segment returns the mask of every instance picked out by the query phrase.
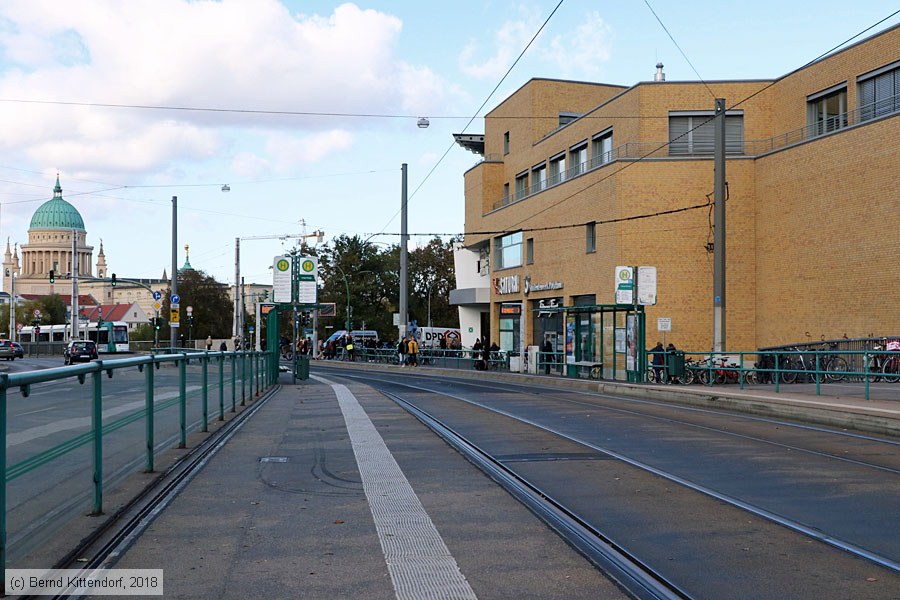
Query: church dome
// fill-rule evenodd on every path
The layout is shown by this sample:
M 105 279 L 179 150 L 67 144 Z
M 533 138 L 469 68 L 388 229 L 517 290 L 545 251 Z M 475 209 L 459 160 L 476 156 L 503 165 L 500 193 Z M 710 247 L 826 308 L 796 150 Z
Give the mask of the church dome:
M 85 231 L 84 221 L 76 208 L 62 198 L 62 189 L 57 176 L 56 185 L 54 189 L 54 197 L 40 206 L 35 212 L 31 220 L 29 229 L 43 230 L 48 229 L 62 229 L 69 230 L 73 229 Z

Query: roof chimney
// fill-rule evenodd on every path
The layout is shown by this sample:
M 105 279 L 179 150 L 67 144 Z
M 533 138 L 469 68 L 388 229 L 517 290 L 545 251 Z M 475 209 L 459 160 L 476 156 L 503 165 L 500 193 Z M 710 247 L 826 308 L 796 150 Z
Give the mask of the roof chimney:
M 654 81 L 665 81 L 665 75 L 663 71 L 663 66 L 664 66 L 662 62 L 658 62 L 656 66 L 657 71 L 654 77 Z

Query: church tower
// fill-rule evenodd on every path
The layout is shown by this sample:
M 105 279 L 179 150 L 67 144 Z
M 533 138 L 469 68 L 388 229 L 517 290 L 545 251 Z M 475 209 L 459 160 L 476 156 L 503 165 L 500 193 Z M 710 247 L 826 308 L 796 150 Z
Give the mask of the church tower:
M 97 277 L 102 279 L 106 278 L 107 268 L 102 238 L 101 237 L 98 258 L 96 266 L 97 270 Z

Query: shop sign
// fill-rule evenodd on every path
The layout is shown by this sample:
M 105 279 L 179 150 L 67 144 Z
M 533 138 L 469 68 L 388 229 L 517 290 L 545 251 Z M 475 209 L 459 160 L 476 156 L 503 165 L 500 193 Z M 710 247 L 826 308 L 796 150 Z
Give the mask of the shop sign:
M 541 283 L 532 283 L 529 275 L 524 278 L 524 294 L 527 296 L 530 292 L 534 292 L 552 290 L 558 290 L 563 289 L 563 283 L 558 281 L 552 281 Z
M 515 304 L 501 304 L 500 309 L 500 315 L 520 315 L 522 310 L 521 305 Z
M 544 318 L 551 317 L 559 313 L 558 309 L 560 305 L 560 298 L 545 298 L 537 301 L 537 318 Z
M 493 279 L 493 289 L 495 294 L 500 295 L 519 293 L 519 279 L 518 275 L 510 275 L 512 276 L 497 277 Z

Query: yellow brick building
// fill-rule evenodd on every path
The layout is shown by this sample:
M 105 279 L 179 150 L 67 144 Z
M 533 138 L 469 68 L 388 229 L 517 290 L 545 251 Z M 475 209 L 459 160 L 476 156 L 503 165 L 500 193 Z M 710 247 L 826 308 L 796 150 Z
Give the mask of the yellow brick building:
M 900 334 L 900 310 L 896 308 L 900 282 L 900 193 L 896 182 L 900 158 L 900 27 L 894 27 L 776 79 L 693 82 L 649 81 L 627 87 L 547 79 L 532 79 L 485 116 L 485 135 L 459 136 L 459 144 L 483 155 L 483 160 L 465 173 L 465 247 L 481 257 L 476 267 L 491 280 L 490 303 L 468 307 L 486 314 L 482 334 L 509 350 L 540 344 L 550 335 L 563 335 L 560 315 L 540 312 L 540 307 L 614 304 L 614 270 L 617 265 L 648 265 L 657 267 L 658 303 L 647 307 L 647 343 L 656 342 L 658 317 L 671 318 L 668 340 L 691 352 L 712 348 L 713 282 L 713 99 L 726 100 L 727 350 L 741 351 L 814 339 Z M 612 339 L 612 326 L 604 325 L 604 336 Z

